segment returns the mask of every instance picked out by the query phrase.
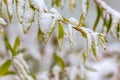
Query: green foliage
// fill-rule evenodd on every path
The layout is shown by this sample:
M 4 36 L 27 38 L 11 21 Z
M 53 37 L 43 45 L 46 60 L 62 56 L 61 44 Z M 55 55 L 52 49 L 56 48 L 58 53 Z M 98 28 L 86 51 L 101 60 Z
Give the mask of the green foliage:
M 4 31 L 0 26 L 0 34 L 3 35 L 4 35 Z
M 96 46 L 94 41 L 92 41 L 92 47 L 91 45 L 93 54 L 96 59 L 97 61 L 98 59 L 96 51 L 97 52 L 96 50 Z
M 3 0 L 6 5 L 7 9 L 8 15 L 10 22 L 12 21 L 12 17 L 13 17 L 11 13 L 11 11 L 9 11 L 9 7 L 13 7 L 14 0 L 10 0 L 13 2 L 11 3 L 7 0 Z M 9 5 L 9 3 L 10 3 L 10 4 Z
M 18 54 L 18 50 L 20 45 L 20 40 L 19 36 L 17 36 L 14 42 L 14 44 L 13 49 L 10 43 L 9 44 L 8 40 L 5 39 L 5 41 L 4 39 L 5 43 L 6 47 L 10 50 L 13 56 L 16 56 Z
M 93 72 L 97 72 L 97 70 L 84 64 L 85 69 L 86 69 Z
M 110 18 L 108 22 L 106 28 L 107 26 L 107 34 L 110 30 L 112 25 L 112 16 L 110 14 Z
M 17 36 L 14 42 L 14 44 L 13 49 L 16 51 L 14 52 L 18 52 L 18 51 L 20 44 L 20 36 Z
M 97 17 L 94 24 L 93 29 L 95 31 L 100 20 L 101 12 L 100 8 L 98 7 L 100 6 L 95 7 L 97 8 Z
M 15 73 L 11 71 L 8 71 L 10 66 L 11 66 L 11 62 L 13 62 L 11 60 L 7 60 L 6 62 L 5 60 L 5 64 L 4 62 L 0 68 L 0 75 L 3 76 L 10 74 L 11 74 Z
M 61 50 L 62 41 L 64 38 L 65 33 L 63 27 L 62 23 L 60 22 L 58 22 L 58 41 L 59 49 Z
M 62 58 L 57 55 L 57 53 L 54 53 L 53 56 L 54 59 L 59 66 L 63 69 L 65 68 L 65 64 Z
M 52 0 L 52 6 L 54 6 L 54 5 L 58 7 L 60 6 L 61 2 L 61 0 Z
M 116 29 L 117 29 L 116 32 L 117 38 L 119 41 L 120 35 L 120 25 L 119 23 Z
M 40 28 L 38 30 L 38 36 L 37 34 L 38 40 L 39 42 L 43 42 L 44 40 L 44 34 Z

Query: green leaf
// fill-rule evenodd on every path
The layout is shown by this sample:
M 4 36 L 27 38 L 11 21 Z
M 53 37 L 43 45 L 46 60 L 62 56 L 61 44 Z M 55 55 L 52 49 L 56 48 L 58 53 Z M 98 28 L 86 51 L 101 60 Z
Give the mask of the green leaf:
M 11 66 L 11 62 L 13 62 L 11 60 L 7 60 L 5 63 L 4 62 L 0 68 L 0 75 L 3 75 L 7 73 L 10 66 Z
M 0 34 L 3 35 L 5 34 L 3 29 L 0 27 Z
M 115 73 L 111 72 L 109 73 L 105 75 L 104 74 L 104 78 L 110 79 L 111 78 L 115 75 L 113 74 Z
M 27 73 L 35 80 L 37 80 L 36 76 L 34 74 L 30 73 Z
M 81 26 L 80 27 L 86 26 L 84 21 L 85 19 L 84 13 L 83 12 L 80 16 L 79 25 L 78 23 L 77 27 Z
M 87 54 L 85 53 L 82 54 L 83 58 L 83 63 L 85 63 L 87 58 Z
M 40 28 L 38 30 L 38 36 L 37 34 L 38 40 L 39 42 L 43 42 L 44 40 L 44 34 Z
M 84 65 L 85 69 L 89 70 L 90 71 L 97 72 L 97 70 L 86 65 Z
M 96 59 L 97 61 L 98 59 L 96 51 L 96 48 L 95 43 L 96 42 L 92 41 L 92 45 L 91 48 L 92 46 L 92 51 L 94 56 Z
M 75 29 L 80 32 L 81 32 L 82 36 L 85 38 L 87 38 L 87 36 L 85 32 L 79 27 L 72 27 Z
M 18 53 L 18 51 L 20 44 L 20 36 L 17 36 L 14 42 L 14 44 L 13 48 L 16 53 Z
M 55 3 L 57 7 L 59 7 L 61 2 L 61 0 L 56 0 Z
M 16 54 L 16 53 L 9 42 L 7 41 L 9 40 L 4 40 L 5 42 L 6 47 L 10 50 L 13 56 L 17 55 Z
M 0 5 L 0 15 L 2 15 L 2 0 L 1 0 Z
M 65 32 L 64 31 L 63 26 L 59 21 L 58 23 L 58 39 L 63 39 L 64 37 Z
M 120 34 L 120 25 L 119 23 L 116 29 L 116 32 L 117 40 L 119 40 Z
M 64 17 L 62 17 L 62 18 L 65 23 L 69 23 L 69 20 Z
M 61 50 L 62 41 L 64 38 L 65 33 L 63 27 L 62 23 L 58 22 L 58 41 L 59 49 Z
M 14 75 L 16 73 L 12 71 L 10 71 L 6 72 L 3 76 L 10 75 Z
M 112 25 L 112 16 L 110 14 L 110 18 L 107 25 L 107 34 L 110 30 Z
M 97 17 L 94 24 L 93 29 L 95 31 L 100 20 L 101 12 L 100 8 L 97 6 Z
M 65 68 L 65 64 L 61 57 L 59 57 L 55 52 L 53 55 L 54 59 L 61 68 L 64 69 Z
M 12 4 L 12 5 L 11 4 L 11 3 L 9 4 L 8 2 L 10 1 L 4 0 L 3 0 L 7 7 L 7 11 L 10 22 L 12 21 L 12 17 L 13 17 L 11 13 L 10 14 L 11 10 L 11 9 L 8 8 L 10 7 L 14 7 L 12 6 L 15 0 L 12 0 Z

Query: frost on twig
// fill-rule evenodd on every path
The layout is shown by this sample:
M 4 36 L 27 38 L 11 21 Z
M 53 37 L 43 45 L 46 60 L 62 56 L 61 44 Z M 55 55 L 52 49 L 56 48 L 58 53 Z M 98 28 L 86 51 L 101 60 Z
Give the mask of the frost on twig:
M 117 34 L 117 38 L 118 37 L 120 36 L 119 31 L 120 33 L 120 25 L 119 27 L 120 21 L 120 13 L 113 9 L 109 6 L 102 0 L 94 0 L 94 1 L 99 8 L 100 6 L 100 10 L 104 13 L 102 13 L 103 15 L 102 16 L 104 21 L 104 25 L 108 26 L 107 27 L 107 31 L 106 32 L 112 31 L 113 34 L 115 30 Z M 109 16 L 108 20 L 107 18 L 106 20 L 107 17 L 105 16 Z M 106 23 L 105 24 L 105 22 L 106 22 Z
M 13 63 L 14 66 L 17 70 L 17 74 L 21 76 L 20 77 L 24 80 L 34 80 L 32 76 L 30 76 L 29 66 L 28 65 L 23 58 L 23 56 L 24 55 L 21 54 L 17 55 L 15 58 L 14 56 Z

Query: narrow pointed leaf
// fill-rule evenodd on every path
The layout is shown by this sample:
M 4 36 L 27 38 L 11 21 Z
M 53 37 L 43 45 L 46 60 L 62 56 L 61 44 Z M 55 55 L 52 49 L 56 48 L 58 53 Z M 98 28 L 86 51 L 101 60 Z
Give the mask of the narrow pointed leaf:
M 17 36 L 14 42 L 14 47 L 13 45 L 14 52 L 15 50 L 17 54 L 18 53 L 18 49 L 20 45 L 20 38 L 21 37 Z
M 92 44 L 91 48 L 92 46 L 92 51 L 94 56 L 96 59 L 97 61 L 98 59 L 97 55 L 96 46 L 95 44 L 92 40 Z
M 10 22 L 11 22 L 13 15 L 13 4 L 14 0 L 4 0 L 5 5 L 6 3 L 8 14 L 8 18 L 9 16 Z
M 54 59 L 61 68 L 64 69 L 65 68 L 65 64 L 62 58 L 60 57 L 55 53 L 53 55 Z
M 62 41 L 63 41 L 65 33 L 63 27 L 62 23 L 58 22 L 58 41 L 59 49 L 61 50 Z
M 3 75 L 2 76 L 10 75 L 14 75 L 16 73 L 12 71 L 9 71 L 7 72 Z
M 39 42 L 43 42 L 44 40 L 44 34 L 40 28 L 38 30 L 38 36 L 37 34 L 38 40 Z
M 7 73 L 9 68 L 11 65 L 11 60 L 7 60 L 5 63 L 4 62 L 0 68 L 0 75 L 3 75 Z
M 12 55 L 15 56 L 16 54 L 16 53 L 9 42 L 6 40 L 5 39 L 5 44 L 7 48 L 11 51 Z
M 100 8 L 97 6 L 97 15 L 93 28 L 94 32 L 95 31 L 100 20 L 101 12 Z
M 110 30 L 112 25 L 112 16 L 110 14 L 110 18 L 107 25 L 107 34 Z

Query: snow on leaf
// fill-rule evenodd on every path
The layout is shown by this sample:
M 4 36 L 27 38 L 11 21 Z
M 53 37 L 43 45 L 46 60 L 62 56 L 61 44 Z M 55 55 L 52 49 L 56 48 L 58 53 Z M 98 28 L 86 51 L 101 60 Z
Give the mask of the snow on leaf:
M 78 22 L 75 18 L 71 17 L 70 19 L 69 17 L 69 23 L 70 23 L 72 24 L 68 24 L 68 37 L 70 44 L 71 47 L 73 47 L 73 36 L 74 38 L 72 27 L 74 27 L 76 23 L 77 25 L 78 23 Z
M 57 21 L 62 19 L 61 15 L 58 13 L 56 9 L 52 8 L 49 12 L 45 13 L 46 12 L 40 13 L 39 11 L 38 15 L 39 14 L 38 18 L 39 16 L 39 20 L 38 21 L 40 22 L 38 22 L 41 30 L 44 36 L 44 39 L 46 43 L 48 40 L 55 28 L 55 25 Z
M 19 22 L 22 23 L 23 19 L 24 11 L 25 13 L 25 8 L 26 0 L 16 0 L 16 11 Z
M 98 59 L 97 55 L 98 51 L 98 39 L 97 35 L 94 35 L 93 33 L 92 38 L 93 36 L 92 40 L 93 39 L 91 47 L 92 47 L 92 51 L 94 56 L 96 59 L 97 61 Z
M 110 31 L 113 33 L 116 33 L 114 32 L 118 30 L 116 29 L 118 24 L 119 24 L 120 20 L 120 13 L 117 11 L 113 9 L 102 0 L 95 0 L 93 1 L 97 4 L 96 5 L 100 6 L 100 8 L 102 8 L 104 12 L 108 15 L 110 15 L 111 19 L 110 17 L 109 20 L 110 24 L 107 24 L 111 26 L 107 26 L 107 33 Z M 106 18 L 105 16 L 104 19 Z M 112 22 L 112 27 L 111 25 Z M 114 35 L 115 34 L 113 34 L 113 35 Z M 116 36 L 117 36 L 117 35 L 116 34 Z
M 98 46 L 98 42 L 100 40 L 100 42 L 103 45 L 105 44 L 105 39 L 104 36 L 101 33 L 99 33 L 92 31 L 91 29 L 88 28 L 85 28 L 85 27 L 78 27 L 76 28 L 74 27 L 76 30 L 80 31 L 82 33 L 83 37 L 85 37 L 87 39 L 87 48 L 85 53 L 85 57 L 87 57 L 91 53 L 91 50 L 94 56 L 98 60 L 97 53 L 98 53 L 98 48 L 99 46 Z M 85 34 L 83 35 L 83 33 Z M 101 42 L 102 39 L 102 42 Z M 105 45 L 104 48 L 105 48 Z M 84 35 L 85 35 L 85 36 Z
M 69 6 L 71 11 L 73 11 L 76 6 L 76 0 L 69 0 Z
M 29 72 L 29 68 L 27 64 L 23 58 L 23 56 L 24 55 L 21 54 L 17 55 L 15 58 L 14 56 L 13 62 L 14 66 L 17 70 L 19 72 L 17 74 L 22 76 L 20 77 L 24 80 L 34 80 L 30 74 L 29 76 L 30 70 Z
M 29 0 L 32 7 L 33 7 L 41 12 L 48 11 L 47 8 L 46 4 L 45 4 L 44 0 Z
M 10 21 L 11 22 L 13 15 L 13 4 L 14 0 L 4 0 L 5 3 L 7 7 L 8 14 Z
M 23 17 L 23 21 L 22 24 L 24 33 L 27 33 L 29 30 L 34 20 L 34 10 L 31 8 L 30 8 L 26 11 L 25 12 Z
M 61 48 L 64 37 L 65 34 L 63 26 L 61 22 L 58 22 L 58 46 L 61 51 Z
M 0 18 L 0 24 L 3 25 L 7 25 L 7 23 L 1 16 Z
M 89 4 L 88 0 L 82 0 L 82 11 L 84 15 L 84 17 L 85 17 L 88 11 L 88 8 Z

